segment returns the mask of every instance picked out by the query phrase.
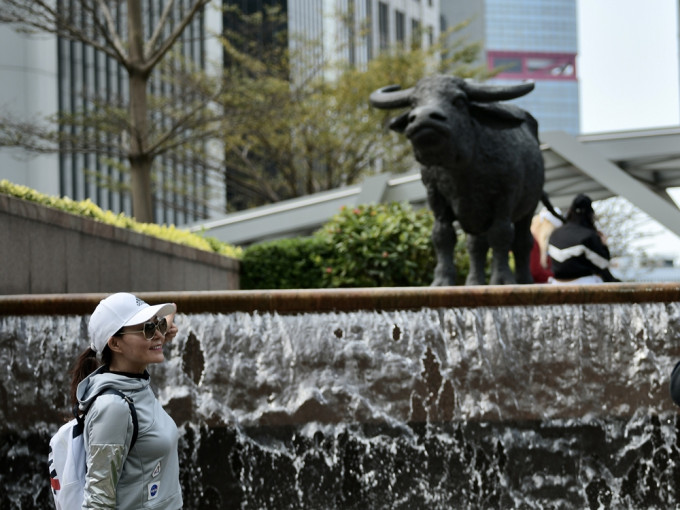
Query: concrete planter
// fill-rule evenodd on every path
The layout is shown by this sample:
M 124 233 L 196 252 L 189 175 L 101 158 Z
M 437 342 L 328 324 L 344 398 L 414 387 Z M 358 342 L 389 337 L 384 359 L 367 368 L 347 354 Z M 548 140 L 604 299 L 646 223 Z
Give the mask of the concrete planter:
M 140 292 L 214 290 L 234 290 L 239 288 L 239 262 L 233 259 L 137 233 L 5 195 L 0 195 L 0 294 L 33 294 L 111 292 L 122 291 Z

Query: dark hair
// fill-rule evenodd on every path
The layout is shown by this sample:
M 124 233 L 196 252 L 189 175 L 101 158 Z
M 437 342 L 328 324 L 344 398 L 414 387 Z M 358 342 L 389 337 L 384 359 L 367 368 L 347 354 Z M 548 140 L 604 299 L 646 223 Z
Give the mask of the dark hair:
M 591 200 L 586 194 L 578 194 L 574 199 L 568 211 L 566 219 L 567 222 L 576 223 L 589 228 L 595 229 L 595 216 Z
M 102 365 L 110 365 L 112 356 L 112 353 L 107 344 L 102 351 L 101 360 L 101 364 L 97 359 L 95 351 L 89 347 L 80 354 L 76 360 L 70 372 L 71 376 L 71 383 L 70 394 L 72 406 L 78 406 L 77 392 L 77 388 L 80 382 Z

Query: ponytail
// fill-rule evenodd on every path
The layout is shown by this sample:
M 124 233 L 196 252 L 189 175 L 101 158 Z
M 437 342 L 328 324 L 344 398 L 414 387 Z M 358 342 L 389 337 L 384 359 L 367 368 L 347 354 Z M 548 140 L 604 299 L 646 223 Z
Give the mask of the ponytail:
M 70 394 L 72 406 L 78 406 L 77 392 L 77 388 L 80 382 L 102 365 L 109 365 L 111 361 L 111 350 L 105 345 L 101 358 L 101 362 L 97 359 L 97 355 L 95 351 L 89 347 L 84 350 L 77 358 L 71 371 L 71 383 Z

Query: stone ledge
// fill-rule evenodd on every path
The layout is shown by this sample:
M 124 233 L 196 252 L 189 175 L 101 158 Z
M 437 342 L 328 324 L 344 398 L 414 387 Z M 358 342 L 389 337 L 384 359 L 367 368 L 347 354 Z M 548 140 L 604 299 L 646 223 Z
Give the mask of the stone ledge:
M 82 217 L 52 208 L 0 193 L 0 211 L 12 215 L 87 234 L 109 240 L 194 261 L 237 271 L 238 267 L 238 261 L 228 257 L 186 246 L 110 225 L 88 218 Z

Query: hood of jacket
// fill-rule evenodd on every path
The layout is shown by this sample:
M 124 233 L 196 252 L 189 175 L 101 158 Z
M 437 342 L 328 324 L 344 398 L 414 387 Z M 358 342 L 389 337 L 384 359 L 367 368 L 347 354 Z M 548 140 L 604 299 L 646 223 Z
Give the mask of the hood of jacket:
M 149 386 L 150 382 L 148 375 L 145 377 L 128 377 L 118 374 L 109 372 L 107 366 L 102 366 L 93 372 L 82 381 L 78 385 L 76 394 L 79 402 L 79 406 L 81 411 L 87 410 L 96 396 L 103 391 L 109 388 L 114 388 L 124 393 L 139 391 Z

